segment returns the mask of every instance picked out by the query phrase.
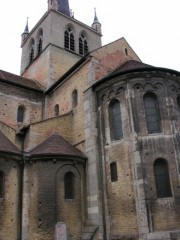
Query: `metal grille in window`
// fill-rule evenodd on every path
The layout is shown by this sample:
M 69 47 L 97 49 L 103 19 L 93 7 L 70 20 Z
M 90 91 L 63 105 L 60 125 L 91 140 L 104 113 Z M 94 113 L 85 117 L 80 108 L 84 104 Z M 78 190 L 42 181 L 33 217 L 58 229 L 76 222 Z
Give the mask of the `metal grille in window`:
M 40 36 L 38 44 L 38 53 L 39 55 L 42 51 L 42 36 Z
M 172 197 L 171 185 L 170 184 L 169 172 L 167 162 L 163 159 L 159 159 L 155 161 L 154 166 L 154 171 L 156 187 L 157 195 L 158 198 Z
M 4 197 L 3 196 L 3 191 L 4 179 L 4 175 L 2 171 L 0 171 L 0 198 Z
M 64 46 L 67 50 L 68 49 L 72 51 L 75 51 L 75 44 L 74 35 L 71 29 L 72 28 L 67 28 L 69 29 L 66 29 L 64 37 Z
M 74 199 L 74 174 L 72 172 L 68 172 L 68 174 L 67 172 L 64 178 L 64 185 L 65 195 L 65 199 Z
M 149 134 L 150 133 L 159 133 L 160 131 L 160 116 L 158 108 L 157 99 L 156 95 L 152 93 L 147 93 L 146 95 L 145 93 L 144 100 L 145 111 L 147 126 Z
M 23 106 L 19 106 L 18 108 L 17 117 L 17 122 L 19 122 L 23 123 L 24 119 L 24 107 Z
M 83 34 L 82 34 L 79 39 L 79 54 L 84 55 L 86 55 L 88 52 L 88 46 L 86 38 L 87 37 Z
M 32 46 L 30 52 L 30 57 L 29 62 L 31 63 L 34 59 L 34 46 Z
M 114 140 L 118 140 L 123 138 L 122 123 L 121 115 L 120 104 L 118 100 L 112 100 L 109 106 L 109 116 L 110 124 L 111 138 Z
M 113 161 L 110 165 L 111 177 L 111 181 L 114 182 L 118 180 L 117 171 L 117 164 L 114 162 Z

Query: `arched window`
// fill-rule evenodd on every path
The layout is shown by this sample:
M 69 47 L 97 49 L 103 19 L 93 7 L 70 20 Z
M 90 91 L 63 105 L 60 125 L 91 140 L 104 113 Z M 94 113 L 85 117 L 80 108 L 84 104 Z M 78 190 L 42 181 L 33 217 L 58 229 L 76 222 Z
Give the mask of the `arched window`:
M 111 178 L 111 182 L 114 182 L 118 180 L 117 171 L 117 166 L 116 162 L 112 162 L 110 165 Z
M 31 43 L 29 57 L 29 62 L 31 63 L 34 59 L 34 52 L 35 54 L 34 47 L 34 43 L 35 45 L 34 40 L 34 38 Z
M 80 34 L 82 35 L 79 37 L 79 54 L 84 55 L 86 55 L 88 52 L 88 46 L 86 36 L 84 34 Z
M 171 188 L 169 174 L 168 166 L 167 162 L 163 159 L 157 159 L 154 164 L 154 171 L 156 187 L 157 195 L 158 198 L 172 197 L 172 193 Z
M 72 93 L 72 107 L 75 108 L 78 104 L 78 93 L 76 89 L 74 89 Z
M 159 133 L 161 131 L 160 128 L 160 115 L 158 107 L 157 98 L 155 94 L 148 92 L 150 93 L 146 93 L 143 98 L 144 102 L 145 112 L 147 125 L 148 133 Z
M 59 105 L 57 103 L 54 108 L 54 115 L 57 116 L 59 115 Z
M 4 174 L 1 170 L 0 172 L 0 198 L 4 197 L 3 196 L 3 192 L 4 182 Z
M 120 104 L 118 100 L 112 100 L 109 105 L 109 114 L 110 126 L 111 138 L 114 140 L 118 140 L 123 138 L 122 124 L 121 113 Z
M 25 110 L 24 106 L 19 105 L 21 106 L 18 107 L 17 116 L 17 122 L 23 123 L 24 119 L 24 114 Z
M 64 181 L 64 187 L 65 195 L 65 199 L 74 199 L 74 174 L 71 172 L 69 172 L 65 174 Z
M 43 35 L 43 31 L 41 30 L 39 34 L 39 36 L 37 44 L 37 55 L 39 55 L 42 51 Z
M 64 46 L 67 50 L 68 49 L 72 51 L 75 51 L 75 44 L 74 35 L 72 30 L 69 26 L 65 31 L 64 36 Z

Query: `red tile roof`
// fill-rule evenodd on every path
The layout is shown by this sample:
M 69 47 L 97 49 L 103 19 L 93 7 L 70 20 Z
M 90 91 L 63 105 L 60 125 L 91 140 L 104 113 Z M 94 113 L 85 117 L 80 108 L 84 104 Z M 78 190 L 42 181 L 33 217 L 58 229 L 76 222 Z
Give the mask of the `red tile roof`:
M 43 87 L 41 86 L 40 85 L 40 84 L 35 81 L 34 80 L 25 78 L 18 75 L 13 74 L 2 70 L 0 70 L 0 81 L 14 85 L 18 85 L 24 87 L 24 88 L 28 88 L 40 91 L 43 91 Z
M 5 136 L 1 131 L 0 133 L 0 152 L 6 152 L 10 153 L 19 154 L 17 155 L 21 154 L 20 150 Z
M 66 141 L 65 139 L 57 134 L 54 134 L 40 144 L 29 152 L 30 156 L 34 156 L 51 155 L 58 155 L 69 156 L 73 156 L 77 157 L 86 158 L 86 156 L 79 150 Z
M 125 62 L 125 63 L 114 71 L 112 72 L 114 73 L 118 72 L 118 73 L 126 71 L 138 69 L 149 68 L 154 68 L 153 66 L 140 62 L 133 60 L 132 60 Z

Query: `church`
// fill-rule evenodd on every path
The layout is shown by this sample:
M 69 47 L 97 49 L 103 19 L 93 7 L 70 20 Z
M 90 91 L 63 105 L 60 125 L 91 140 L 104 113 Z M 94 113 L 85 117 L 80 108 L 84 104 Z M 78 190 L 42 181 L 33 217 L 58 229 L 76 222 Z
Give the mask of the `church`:
M 137 240 L 180 240 L 180 72 L 165 68 L 155 67 L 142 62 L 135 52 L 123 37 L 102 47 L 102 27 L 96 12 L 91 27 L 76 19 L 70 9 L 68 0 L 48 0 L 47 11 L 30 32 L 27 23 L 21 37 L 21 45 L 22 51 L 20 71 L 20 76 L 0 70 L 0 206 L 0 240 Z

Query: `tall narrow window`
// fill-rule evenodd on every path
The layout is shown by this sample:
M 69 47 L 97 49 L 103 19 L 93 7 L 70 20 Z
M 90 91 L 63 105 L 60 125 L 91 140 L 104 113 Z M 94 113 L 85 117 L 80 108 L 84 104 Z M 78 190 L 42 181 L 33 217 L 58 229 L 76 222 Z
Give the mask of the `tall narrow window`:
M 64 181 L 64 187 L 65 195 L 65 199 L 74 199 L 74 174 L 71 172 L 69 172 L 65 174 Z
M 34 48 L 34 38 L 31 43 L 30 51 L 29 56 L 29 62 L 31 63 L 34 59 L 34 51 L 35 53 Z
M 88 46 L 86 36 L 83 34 L 82 34 L 79 39 L 79 54 L 84 55 L 86 55 L 88 52 Z
M 74 89 L 72 93 L 72 106 L 73 108 L 77 106 L 78 104 L 78 93 L 76 89 Z
M 177 97 L 177 103 L 179 112 L 180 114 L 180 96 Z
M 110 165 L 111 179 L 112 182 L 114 182 L 118 180 L 117 171 L 117 166 L 116 162 L 112 162 Z
M 171 188 L 169 174 L 168 166 L 167 162 L 163 159 L 157 159 L 154 164 L 154 171 L 156 187 L 157 195 L 158 198 L 172 197 L 172 193 Z
M 54 115 L 57 116 L 59 115 L 59 105 L 57 103 L 54 108 Z
M 160 131 L 160 114 L 158 108 L 157 98 L 155 94 L 151 93 L 147 93 L 146 95 L 145 93 L 143 100 L 144 98 L 144 103 L 146 119 L 147 125 L 148 133 L 159 133 Z
M 121 113 L 120 104 L 118 100 L 113 100 L 110 102 L 109 109 L 109 114 L 110 126 L 111 138 L 114 140 L 118 140 L 123 138 L 122 124 Z
M 43 37 L 43 31 L 41 30 L 39 34 L 39 36 L 37 46 L 37 55 L 39 55 L 42 51 Z
M 1 170 L 0 172 L 0 198 L 4 197 L 3 196 L 3 192 L 4 180 L 4 174 Z
M 17 116 L 17 122 L 22 123 L 23 123 L 24 119 L 24 113 L 25 109 L 24 106 L 20 106 L 18 107 Z
M 65 31 L 64 36 L 64 46 L 67 50 L 68 49 L 72 51 L 75 51 L 75 44 L 74 35 L 72 30 L 69 26 Z

